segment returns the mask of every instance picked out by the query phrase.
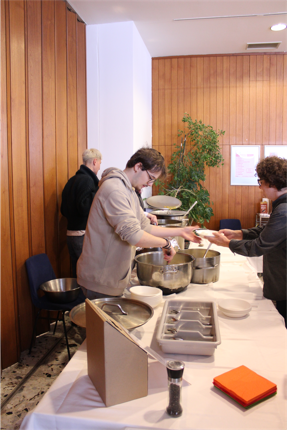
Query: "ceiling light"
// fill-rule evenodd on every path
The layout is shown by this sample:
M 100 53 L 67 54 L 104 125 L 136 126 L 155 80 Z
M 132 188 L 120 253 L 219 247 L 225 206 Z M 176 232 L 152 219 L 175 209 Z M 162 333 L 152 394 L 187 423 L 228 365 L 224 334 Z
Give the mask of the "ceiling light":
M 271 25 L 271 30 L 274 31 L 280 31 L 286 29 L 287 25 L 284 23 L 280 23 L 276 24 L 272 26 Z

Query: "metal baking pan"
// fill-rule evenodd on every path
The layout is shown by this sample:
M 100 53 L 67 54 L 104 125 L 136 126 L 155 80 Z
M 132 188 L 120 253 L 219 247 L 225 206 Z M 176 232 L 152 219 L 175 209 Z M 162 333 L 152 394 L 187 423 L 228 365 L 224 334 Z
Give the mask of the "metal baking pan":
M 99 307 L 106 313 L 128 330 L 138 327 L 146 323 L 153 316 L 154 312 L 153 308 L 147 304 L 136 300 L 121 298 L 103 298 L 90 301 Z M 86 327 L 86 307 L 85 303 L 81 303 L 72 309 L 69 314 L 72 322 L 81 327 Z
M 163 310 L 157 333 L 157 340 L 162 350 L 167 353 L 179 354 L 202 355 L 213 355 L 216 348 L 221 342 L 216 303 L 212 301 L 198 301 L 187 299 L 172 299 L 166 301 Z

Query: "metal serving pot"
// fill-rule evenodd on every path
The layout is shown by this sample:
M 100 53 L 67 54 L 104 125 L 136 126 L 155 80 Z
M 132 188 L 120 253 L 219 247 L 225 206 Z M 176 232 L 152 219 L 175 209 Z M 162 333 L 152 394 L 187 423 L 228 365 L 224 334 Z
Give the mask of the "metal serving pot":
M 174 210 L 155 210 L 150 212 L 151 214 L 156 215 L 158 220 L 162 219 L 173 220 L 183 221 L 183 219 L 187 220 L 185 225 L 187 225 L 188 221 L 188 218 L 186 218 L 185 213 L 186 215 L 186 211 Z
M 168 263 L 163 257 L 163 251 L 158 252 L 150 252 L 136 256 L 135 260 L 137 264 L 137 275 L 141 285 L 151 286 L 160 288 L 163 292 L 164 295 L 181 292 L 188 286 L 191 281 L 194 257 L 190 255 L 177 253 L 174 257 L 171 262 Z
M 183 254 L 194 256 L 195 260 L 193 266 L 193 271 L 191 281 L 191 283 L 200 284 L 205 284 L 218 281 L 220 272 L 220 253 L 213 250 L 209 250 L 207 254 L 206 258 L 202 258 L 206 250 L 207 249 L 189 249 L 177 251 L 178 253 Z
M 179 249 L 185 250 L 185 239 L 180 236 L 175 236 L 174 239 L 176 239 L 177 243 L 178 243 Z M 167 231 L 166 236 L 169 237 L 168 230 L 170 228 L 182 228 L 182 225 L 180 224 L 166 224 L 162 225 L 158 225 L 163 228 L 167 228 Z
M 189 219 L 187 218 L 178 219 L 178 220 L 167 218 L 161 218 L 156 221 L 158 221 L 158 225 L 160 226 L 168 224 L 169 225 L 184 227 L 187 225 L 188 225 Z

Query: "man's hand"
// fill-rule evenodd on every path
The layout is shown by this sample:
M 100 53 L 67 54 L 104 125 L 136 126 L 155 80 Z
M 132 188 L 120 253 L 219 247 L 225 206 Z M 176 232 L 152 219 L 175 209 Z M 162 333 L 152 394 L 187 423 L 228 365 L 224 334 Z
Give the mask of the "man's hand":
M 164 254 L 164 259 L 168 262 L 170 262 L 173 258 L 176 253 L 175 249 L 171 246 L 171 248 L 167 250 L 168 249 L 162 249 L 162 250 Z
M 219 231 L 219 233 L 223 233 L 225 237 L 226 236 L 230 241 L 231 239 L 242 240 L 243 238 L 243 234 L 242 230 L 237 230 L 223 229 Z
M 150 213 L 148 213 L 146 214 L 147 218 L 151 219 L 150 220 L 150 223 L 154 225 L 158 225 L 157 217 L 154 215 Z
M 206 236 L 205 238 L 210 242 L 219 246 L 228 247 L 229 247 L 230 239 L 227 238 L 223 233 L 217 232 L 213 232 L 213 236 Z

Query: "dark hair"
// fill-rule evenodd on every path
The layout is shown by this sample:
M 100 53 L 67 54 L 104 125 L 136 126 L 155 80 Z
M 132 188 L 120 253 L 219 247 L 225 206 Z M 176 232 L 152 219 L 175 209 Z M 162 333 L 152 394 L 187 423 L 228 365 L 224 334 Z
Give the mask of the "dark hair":
M 126 168 L 130 168 L 134 167 L 138 163 L 142 163 L 142 170 L 148 170 L 152 172 L 157 172 L 161 171 L 161 178 L 166 176 L 166 170 L 164 158 L 161 153 L 156 150 L 152 148 L 141 148 L 130 158 L 126 165 Z
M 280 158 L 276 156 L 270 156 L 265 158 L 257 164 L 256 169 L 257 174 L 260 179 L 266 181 L 270 187 L 275 187 L 279 192 L 283 188 L 287 187 L 287 160 L 283 158 Z

